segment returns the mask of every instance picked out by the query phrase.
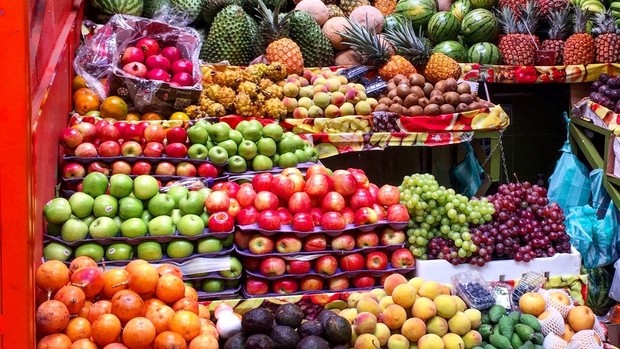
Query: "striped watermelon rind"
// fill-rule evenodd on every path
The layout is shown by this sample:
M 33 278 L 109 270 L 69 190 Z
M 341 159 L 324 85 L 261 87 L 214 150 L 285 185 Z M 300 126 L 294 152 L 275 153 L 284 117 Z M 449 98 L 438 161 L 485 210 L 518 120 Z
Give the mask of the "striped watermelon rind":
M 484 9 L 475 9 L 465 15 L 461 24 L 462 37 L 471 44 L 482 42 L 490 42 L 494 40 L 498 34 L 499 28 L 498 22 L 495 16 L 491 11 Z
M 143 9 L 143 0 L 92 0 L 92 4 L 94 8 L 102 12 L 103 14 L 108 15 L 123 14 L 128 15 L 141 16 Z
M 426 26 L 431 17 L 438 11 L 438 5 L 436 0 L 402 0 L 397 3 L 395 13 L 400 14 L 411 21 L 415 27 L 422 27 Z
M 500 63 L 501 59 L 501 55 L 499 50 L 497 46 L 491 43 L 487 42 L 481 42 L 475 44 L 471 46 L 467 52 L 467 61 L 470 63 L 491 64 L 492 65 Z
M 471 5 L 472 3 L 473 8 L 477 8 L 490 9 L 495 5 L 496 0 L 471 0 Z
M 463 63 L 467 62 L 467 50 L 459 42 L 450 40 L 448 41 L 444 41 L 438 44 L 433 48 L 433 52 L 437 52 L 442 53 L 450 57 L 459 63 Z
M 451 6 L 450 12 L 460 21 L 458 22 L 462 22 L 464 16 L 472 10 L 472 5 L 470 1 L 471 0 L 456 0 Z
M 428 23 L 427 32 L 428 37 L 434 42 L 436 43 L 455 39 L 458 35 L 460 31 L 460 23 L 456 17 L 452 13 L 444 11 L 442 11 L 434 14 L 430 19 Z

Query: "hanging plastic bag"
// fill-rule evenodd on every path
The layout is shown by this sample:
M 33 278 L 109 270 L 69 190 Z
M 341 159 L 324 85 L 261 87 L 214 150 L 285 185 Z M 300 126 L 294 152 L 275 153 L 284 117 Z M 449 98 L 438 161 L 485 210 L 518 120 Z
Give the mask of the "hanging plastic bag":
M 553 173 L 549 179 L 548 197 L 550 202 L 556 202 L 567 213 L 571 207 L 586 205 L 589 201 L 591 184 L 588 175 L 588 170 L 584 164 L 580 162 L 576 155 L 572 152 L 571 145 L 568 139 L 568 129 L 570 122 L 565 112 L 564 117 L 567 123 L 567 139 L 560 150 L 561 154 Z
M 465 143 L 462 143 L 466 150 L 465 159 L 457 165 L 452 166 L 449 172 L 450 181 L 452 186 L 457 192 L 469 197 L 476 195 L 476 194 L 480 188 L 485 177 L 485 171 L 479 163 L 473 148 L 469 141 Z

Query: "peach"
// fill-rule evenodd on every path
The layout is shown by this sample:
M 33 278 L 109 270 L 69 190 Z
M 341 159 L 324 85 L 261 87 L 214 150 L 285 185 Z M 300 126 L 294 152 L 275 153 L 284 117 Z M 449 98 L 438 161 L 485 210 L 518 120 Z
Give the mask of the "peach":
M 410 343 L 408 339 L 404 336 L 400 334 L 392 334 L 388 340 L 387 347 L 389 349 L 409 349 L 410 347 Z
M 448 331 L 448 322 L 444 319 L 442 317 L 436 316 L 426 321 L 426 325 L 427 333 L 435 334 L 441 337 L 443 337 Z
M 442 337 L 443 344 L 445 349 L 461 349 L 465 347 L 464 341 L 463 340 L 459 335 L 452 333 L 448 333 Z
M 313 105 L 308 110 L 308 117 L 312 118 L 316 118 L 323 117 L 323 109 L 320 108 L 320 107 Z
M 336 105 L 334 106 L 340 107 L 344 102 L 345 104 L 346 100 L 345 96 L 342 92 L 336 91 L 331 94 L 330 100 L 331 104 Z
M 401 334 L 405 336 L 410 342 L 417 342 L 421 337 L 425 335 L 427 329 L 425 324 L 423 320 L 416 318 L 411 318 L 406 320 L 403 324 L 401 328 Z
M 392 293 L 392 296 L 394 303 L 399 305 L 405 308 L 411 308 L 416 300 L 416 293 L 414 287 L 407 283 L 405 283 L 395 287 Z
M 358 313 L 367 312 L 372 314 L 376 317 L 378 317 L 381 312 L 378 302 L 374 299 L 370 297 L 364 296 L 358 302 L 356 308 L 358 312 Z
M 315 95 L 321 93 L 327 93 L 328 91 L 327 87 L 323 84 L 315 84 L 312 89 L 312 90 Z
M 482 341 L 482 337 L 479 332 L 478 332 L 474 330 L 471 330 L 465 334 L 462 338 L 466 349 L 474 348 L 481 345 Z
M 402 275 L 397 273 L 389 275 L 385 280 L 383 286 L 386 293 L 391 296 L 393 291 L 396 287 L 397 286 L 401 284 L 407 283 L 407 279 Z
M 379 341 L 379 339 L 375 336 L 373 334 L 365 333 L 366 334 L 362 334 L 357 337 L 354 345 L 354 349 L 375 349 L 380 348 Z
M 382 347 L 386 346 L 390 336 L 391 336 L 391 332 L 387 325 L 383 323 L 377 323 L 375 330 L 373 334 L 379 341 L 381 347 Z
M 471 323 L 468 316 L 462 312 L 458 312 L 448 321 L 448 325 L 450 332 L 457 334 L 460 336 L 464 335 L 471 330 Z
M 415 302 L 412 308 L 412 315 L 425 321 L 435 316 L 437 312 L 436 306 L 433 300 L 425 297 L 419 297 Z
M 335 118 L 340 116 L 340 109 L 338 106 L 331 104 L 327 106 L 326 105 L 324 112 L 324 116 L 327 118 Z
M 353 324 L 354 321 L 358 314 L 358 313 L 357 309 L 353 308 L 348 308 L 343 310 L 338 314 L 338 315 L 344 318 L 351 324 Z
M 296 83 L 292 82 L 288 82 L 283 85 L 282 90 L 284 96 L 294 98 L 295 96 L 296 98 L 299 93 L 300 86 Z
M 481 320 L 481 313 L 479 310 L 475 309 L 471 308 L 473 309 L 468 309 L 463 312 L 468 316 L 468 317 L 471 323 L 471 328 L 474 329 L 478 329 L 481 325 L 482 321 Z
M 338 91 L 342 84 L 342 83 L 339 78 L 335 77 L 330 77 L 332 78 L 327 79 L 325 86 L 326 86 L 329 92 L 336 92 Z
M 417 290 L 419 290 L 425 281 L 423 278 L 419 277 L 415 277 L 411 279 L 407 282 L 410 284 Z
M 382 313 L 383 317 L 382 318 L 383 322 L 389 329 L 396 330 L 402 327 L 403 323 L 407 320 L 407 314 L 404 308 L 399 305 L 395 304 L 390 304 Z
M 308 97 L 302 97 L 298 99 L 298 107 L 301 107 L 307 109 L 308 109 L 315 104 L 314 103 L 313 100 Z
M 367 334 L 374 333 L 377 323 L 377 317 L 371 313 L 365 312 L 360 312 L 356 317 L 352 325 L 353 330 L 359 335 L 363 334 Z
M 457 304 L 452 296 L 447 295 L 443 294 L 439 294 L 433 301 L 437 309 L 437 315 L 442 317 L 446 319 L 450 319 L 456 314 L 458 310 L 457 308 Z
M 308 118 L 308 109 L 307 109 L 303 107 L 296 107 L 293 112 L 293 118 L 298 119 L 304 119 Z
M 442 338 L 437 335 L 433 334 L 428 334 L 420 338 L 418 342 L 418 349 L 444 349 L 444 343 L 442 339 Z
M 374 289 L 369 292 L 374 296 L 376 300 L 380 301 L 383 298 L 387 296 L 387 294 L 384 289 L 378 288 Z
M 390 305 L 393 304 L 395 304 L 393 300 L 392 296 L 388 296 L 381 298 L 379 302 L 379 306 L 382 312 Z
M 347 304 L 348 308 L 356 308 L 357 304 L 362 297 L 365 293 L 359 292 L 354 292 L 349 295 L 347 299 Z
M 452 297 L 456 303 L 457 307 L 457 310 L 463 312 L 467 309 L 467 306 L 463 299 L 458 296 L 454 295 L 450 297 Z
M 426 297 L 432 300 L 433 300 L 442 293 L 442 285 L 439 283 L 435 281 L 425 281 L 420 287 L 418 291 L 418 294 L 423 297 Z

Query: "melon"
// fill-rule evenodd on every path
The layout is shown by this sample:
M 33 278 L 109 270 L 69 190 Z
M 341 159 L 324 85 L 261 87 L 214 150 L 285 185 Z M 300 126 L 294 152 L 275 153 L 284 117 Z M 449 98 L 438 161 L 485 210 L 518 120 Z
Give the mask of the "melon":
M 435 14 L 438 10 L 438 3 L 434 0 L 402 0 L 397 3 L 395 13 L 402 15 L 413 22 L 414 26 L 419 27 L 424 27 L 428 22 L 434 13 Z
M 497 64 L 501 61 L 501 55 L 499 50 L 497 46 L 491 43 L 487 42 L 482 42 L 474 44 L 470 47 L 467 53 L 467 60 L 469 63 L 492 64 L 490 65 Z
M 494 40 L 498 33 L 499 27 L 498 22 L 495 16 L 491 11 L 484 9 L 475 9 L 464 16 L 461 24 L 462 36 L 470 44 L 482 42 L 490 42 Z
M 376 8 L 372 6 L 367 5 L 363 5 L 356 8 L 350 13 L 349 18 L 351 20 L 361 24 L 366 27 L 373 27 L 376 33 L 380 33 L 382 31 L 384 23 L 384 18 L 381 12 Z
M 303 0 L 296 5 L 295 10 L 303 11 L 309 13 L 321 27 L 329 18 L 329 10 L 323 2 L 319 0 Z
M 471 11 L 472 7 L 470 0 L 456 0 L 451 6 L 450 11 L 459 21 L 463 21 L 462 20 L 467 13 Z
M 352 49 L 349 49 L 338 52 L 335 56 L 335 66 L 339 66 L 360 65 L 363 64 L 363 59 L 361 55 L 356 51 Z
M 450 57 L 456 61 L 460 63 L 467 62 L 467 51 L 464 46 L 460 43 L 456 41 L 448 40 L 450 41 L 444 41 L 439 43 L 433 48 L 433 52 L 437 52 L 442 53 Z
M 460 29 L 460 22 L 451 12 L 442 11 L 434 14 L 430 19 L 428 23 L 427 34 L 432 41 L 436 43 L 454 39 L 458 36 Z
M 346 18 L 342 17 L 333 17 L 326 21 L 322 28 L 324 34 L 336 50 L 342 50 L 346 48 L 346 45 L 342 44 L 343 37 L 340 35 L 348 26 L 348 22 Z
M 141 16 L 142 14 L 144 4 L 143 0 L 92 0 L 93 7 L 106 16 L 111 16 L 117 14 L 124 14 L 128 15 Z
M 495 3 L 497 1 L 493 0 L 471 0 L 472 7 L 474 8 L 478 8 L 491 9 Z

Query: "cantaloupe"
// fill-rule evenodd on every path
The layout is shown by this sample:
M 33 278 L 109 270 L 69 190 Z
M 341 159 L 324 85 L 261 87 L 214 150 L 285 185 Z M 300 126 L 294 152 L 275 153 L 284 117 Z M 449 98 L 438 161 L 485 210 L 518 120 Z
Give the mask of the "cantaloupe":
M 328 39 L 332 45 L 336 50 L 342 50 L 347 47 L 341 43 L 344 38 L 340 35 L 349 25 L 347 19 L 343 17 L 335 17 L 326 21 L 322 28 L 323 32 Z
M 335 55 L 335 65 L 338 66 L 359 65 L 364 63 L 361 55 L 357 52 L 351 49 L 347 49 L 339 52 Z
M 376 8 L 372 6 L 367 5 L 363 5 L 353 10 L 349 16 L 350 20 L 357 22 L 365 26 L 373 26 L 378 34 L 382 31 L 384 23 L 384 18 L 381 12 Z
M 321 27 L 329 18 L 329 11 L 326 5 L 322 1 L 318 0 L 303 0 L 296 5 L 295 10 L 298 10 L 306 12 L 310 14 Z

